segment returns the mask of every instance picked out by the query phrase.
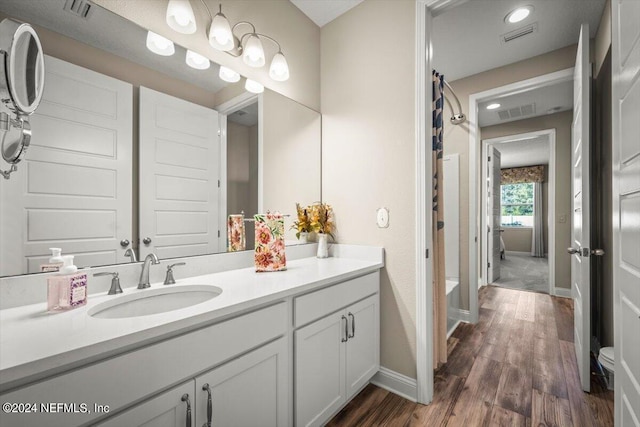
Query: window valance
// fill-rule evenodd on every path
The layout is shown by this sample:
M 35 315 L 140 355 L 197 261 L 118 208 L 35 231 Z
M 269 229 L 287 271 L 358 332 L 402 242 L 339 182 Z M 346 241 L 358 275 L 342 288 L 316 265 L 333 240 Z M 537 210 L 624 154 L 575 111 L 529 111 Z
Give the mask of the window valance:
M 510 184 L 526 183 L 537 182 L 544 182 L 545 174 L 545 165 L 540 165 L 536 166 L 533 166 L 514 168 L 501 169 L 501 185 Z

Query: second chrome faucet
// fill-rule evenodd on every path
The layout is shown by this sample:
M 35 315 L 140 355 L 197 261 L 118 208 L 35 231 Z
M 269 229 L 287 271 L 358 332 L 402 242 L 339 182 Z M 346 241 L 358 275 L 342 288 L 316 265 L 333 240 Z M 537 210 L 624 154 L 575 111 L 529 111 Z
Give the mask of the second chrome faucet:
M 150 287 L 149 274 L 150 266 L 151 264 L 156 265 L 160 263 L 157 257 L 154 253 L 151 253 L 146 256 L 144 260 L 140 277 L 139 282 L 137 288 L 140 289 L 145 289 Z

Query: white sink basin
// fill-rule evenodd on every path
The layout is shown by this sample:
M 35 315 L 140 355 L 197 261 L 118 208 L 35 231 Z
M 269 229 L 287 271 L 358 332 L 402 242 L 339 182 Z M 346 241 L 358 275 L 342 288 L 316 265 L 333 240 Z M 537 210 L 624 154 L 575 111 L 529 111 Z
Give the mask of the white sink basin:
M 110 318 L 108 319 L 135 317 L 161 313 L 181 309 L 202 303 L 216 297 L 223 292 L 220 288 L 208 285 L 201 285 L 165 286 L 160 288 L 140 290 L 130 290 L 128 294 L 123 295 L 99 304 L 88 311 L 89 315 L 96 318 Z

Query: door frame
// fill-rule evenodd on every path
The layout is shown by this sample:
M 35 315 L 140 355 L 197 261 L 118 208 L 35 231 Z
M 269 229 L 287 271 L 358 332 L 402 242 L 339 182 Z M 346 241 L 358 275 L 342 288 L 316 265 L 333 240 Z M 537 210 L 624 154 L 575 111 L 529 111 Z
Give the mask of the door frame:
M 479 104 L 485 101 L 497 99 L 530 90 L 548 86 L 573 79 L 573 67 L 505 85 L 469 95 L 468 127 L 469 131 L 469 222 L 468 240 L 469 260 L 469 321 L 476 324 L 479 318 L 478 295 L 478 290 L 482 283 L 480 279 L 480 243 L 478 239 L 480 209 L 479 204 L 479 169 L 481 162 L 481 154 L 477 147 L 480 147 L 480 129 L 478 123 L 478 114 Z
M 481 145 L 482 152 L 481 157 L 482 164 L 481 171 L 482 176 L 480 182 L 486 182 L 487 176 L 487 156 L 489 147 L 516 141 L 529 139 L 540 136 L 546 136 L 549 142 L 548 184 L 547 205 L 548 214 L 547 219 L 548 224 L 547 233 L 548 246 L 549 290 L 548 288 L 549 295 L 555 295 L 555 201 L 556 169 L 556 129 L 546 129 L 544 130 L 529 132 L 482 140 Z M 481 223 L 480 230 L 487 230 L 487 194 L 485 185 L 481 185 L 481 214 Z M 481 268 L 488 259 L 488 243 L 487 239 L 482 239 L 481 246 Z M 487 274 L 480 276 L 481 286 L 487 286 Z
M 221 176 L 220 183 L 219 219 L 220 223 L 220 230 L 227 230 L 227 120 L 227 116 L 258 101 L 258 213 L 263 211 L 263 185 L 264 181 L 263 152 L 263 123 L 264 119 L 263 108 L 264 107 L 263 94 L 257 94 L 245 92 L 215 107 L 219 114 L 220 126 L 220 145 L 221 149 L 220 156 L 220 172 Z M 226 243 L 227 237 L 225 233 L 221 233 L 220 240 L 219 239 L 221 251 L 226 251 Z

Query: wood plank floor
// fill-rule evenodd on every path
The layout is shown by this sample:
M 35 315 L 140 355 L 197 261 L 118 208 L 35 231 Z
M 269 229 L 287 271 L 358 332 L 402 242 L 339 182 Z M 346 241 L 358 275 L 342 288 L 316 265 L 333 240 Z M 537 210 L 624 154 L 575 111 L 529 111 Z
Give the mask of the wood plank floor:
M 370 384 L 329 422 L 328 426 L 552 426 L 613 426 L 613 394 L 598 376 L 592 376 L 590 395 L 581 391 L 573 342 L 573 300 L 523 291 L 489 286 L 481 289 L 479 297 L 480 317 L 478 325 L 461 324 L 448 341 L 448 363 L 435 372 L 434 401 L 427 406 L 414 403 Z

